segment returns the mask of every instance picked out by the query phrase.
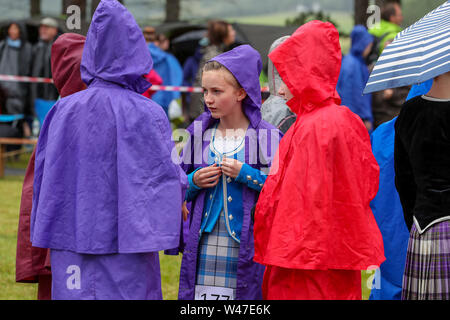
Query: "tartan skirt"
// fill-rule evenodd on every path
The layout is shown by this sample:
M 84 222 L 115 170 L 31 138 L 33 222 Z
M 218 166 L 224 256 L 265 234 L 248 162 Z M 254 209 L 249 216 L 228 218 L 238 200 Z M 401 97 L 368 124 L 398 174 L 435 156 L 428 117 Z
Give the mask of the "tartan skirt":
M 450 300 L 450 221 L 445 221 L 432 226 L 424 233 L 420 235 L 414 223 L 411 231 L 408 246 L 402 289 L 402 300 Z
M 228 233 L 224 215 L 222 211 L 211 233 L 203 233 L 200 241 L 197 268 L 196 285 L 213 286 L 225 287 L 229 288 L 236 289 L 237 277 L 237 269 L 240 244 L 233 239 Z

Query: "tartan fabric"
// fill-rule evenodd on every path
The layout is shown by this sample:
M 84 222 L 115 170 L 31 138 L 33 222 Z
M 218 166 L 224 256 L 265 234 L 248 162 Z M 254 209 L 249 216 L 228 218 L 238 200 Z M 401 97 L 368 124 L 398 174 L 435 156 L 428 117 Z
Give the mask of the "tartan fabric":
M 429 230 L 420 235 L 415 225 L 412 226 L 408 246 L 405 270 L 403 278 L 402 295 L 403 300 L 450 300 L 450 221 L 445 221 L 431 226 Z
M 199 285 L 226 287 L 236 289 L 237 271 L 239 248 L 239 243 L 232 239 L 227 232 L 226 224 L 223 209 L 211 233 L 203 233 L 200 244 L 197 267 L 197 275 L 196 284 Z

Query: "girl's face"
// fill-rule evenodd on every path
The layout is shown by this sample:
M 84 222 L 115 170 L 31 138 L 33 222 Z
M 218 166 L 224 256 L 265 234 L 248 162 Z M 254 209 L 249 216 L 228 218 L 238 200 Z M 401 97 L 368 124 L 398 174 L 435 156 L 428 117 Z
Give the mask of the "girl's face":
M 225 117 L 231 114 L 241 107 L 241 102 L 246 96 L 245 90 L 238 87 L 232 74 L 229 71 L 222 69 L 217 70 L 205 71 L 202 76 L 202 85 L 204 92 L 203 94 L 205 103 L 211 113 L 213 118 L 218 119 Z
M 285 101 L 288 101 L 293 98 L 293 95 L 288 88 L 284 82 L 282 82 L 278 91 L 278 95 L 282 97 Z

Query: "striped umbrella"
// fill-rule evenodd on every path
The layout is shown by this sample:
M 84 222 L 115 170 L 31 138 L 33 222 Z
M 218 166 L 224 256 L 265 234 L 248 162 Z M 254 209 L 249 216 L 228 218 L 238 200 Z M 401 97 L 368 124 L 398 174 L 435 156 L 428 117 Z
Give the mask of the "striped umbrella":
M 397 35 L 392 43 L 384 49 L 375 66 L 370 76 L 363 93 L 367 93 L 424 82 L 437 76 L 450 71 L 450 0 L 449 0 Z

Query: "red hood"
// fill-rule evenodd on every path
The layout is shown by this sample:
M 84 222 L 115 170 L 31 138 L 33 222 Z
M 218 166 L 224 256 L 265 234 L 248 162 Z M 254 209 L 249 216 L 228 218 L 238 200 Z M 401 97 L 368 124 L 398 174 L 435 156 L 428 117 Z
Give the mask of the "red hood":
M 86 86 L 81 79 L 80 66 L 83 50 L 86 38 L 84 36 L 72 33 L 66 33 L 60 36 L 59 36 L 52 46 L 51 61 L 52 73 L 55 86 L 62 97 L 64 97 L 79 91 L 84 90 Z
M 269 57 L 274 64 L 281 77 L 291 92 L 295 97 L 287 102 L 292 111 L 298 114 L 303 112 L 303 110 L 309 111 L 326 104 L 330 101 L 340 106 L 340 98 L 336 90 L 337 81 L 339 76 L 342 57 L 338 31 L 331 23 L 318 21 L 311 21 L 297 29 L 292 36 L 270 53 Z M 308 75 L 308 79 L 305 79 L 305 75 Z

